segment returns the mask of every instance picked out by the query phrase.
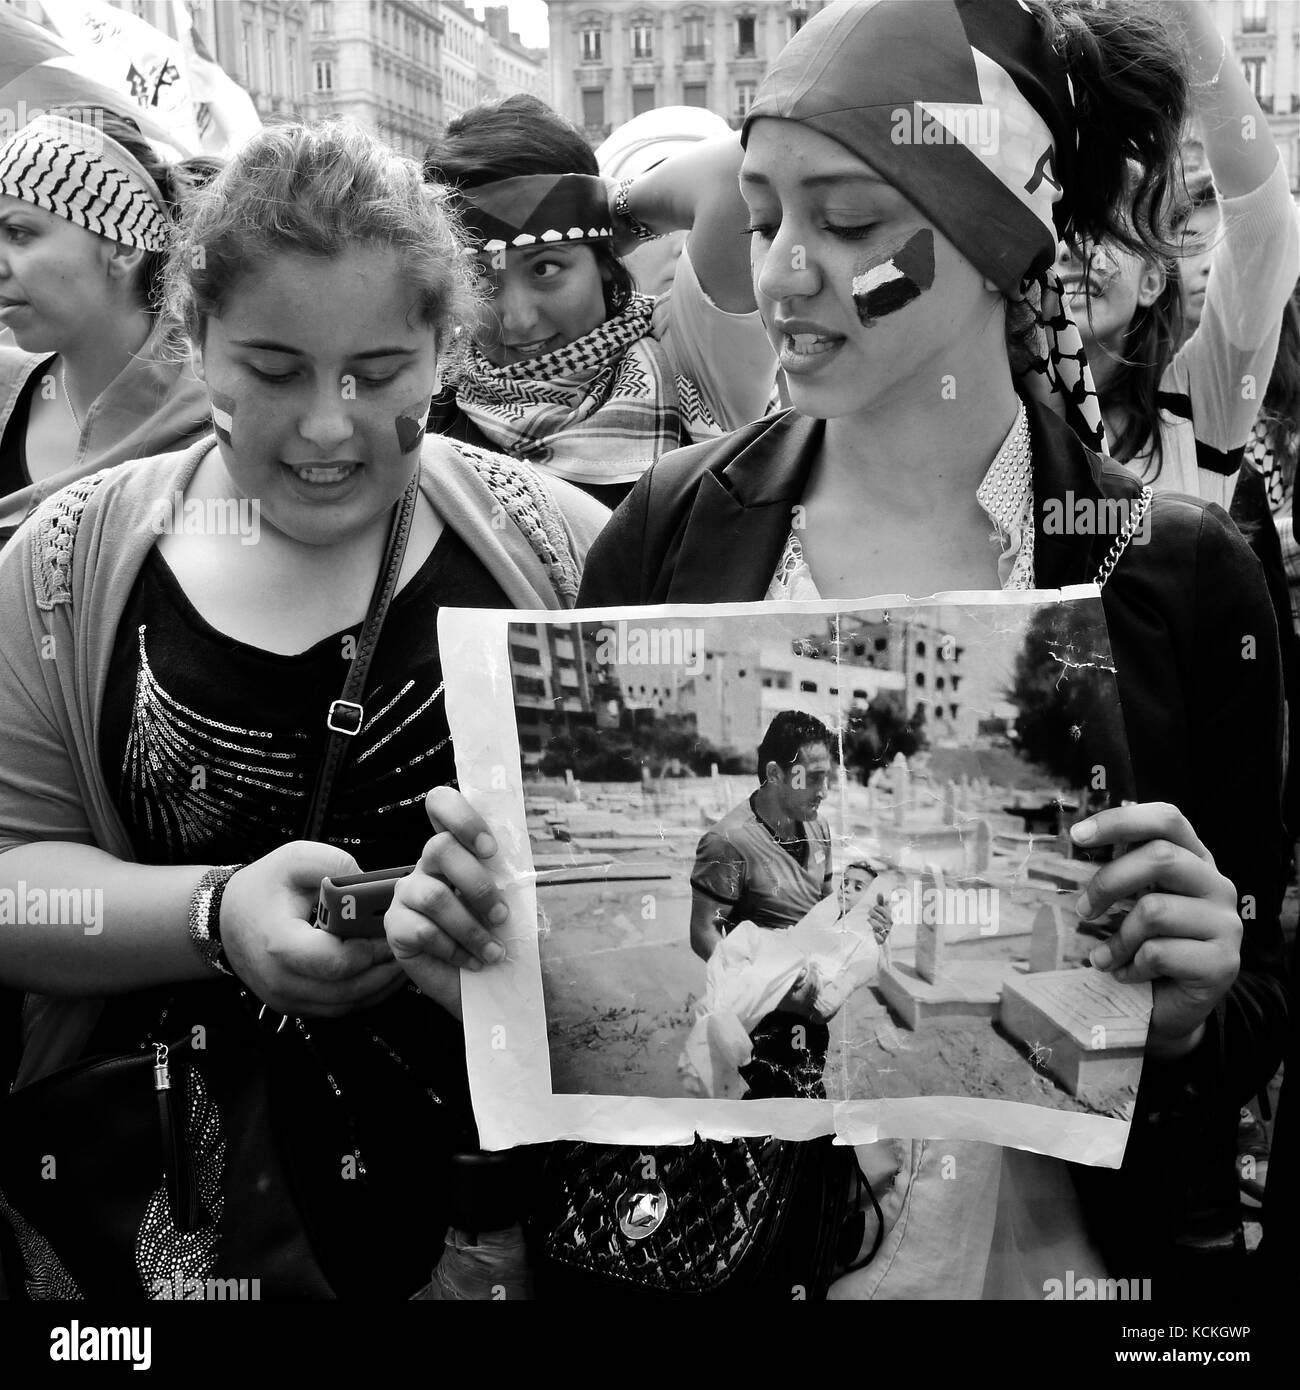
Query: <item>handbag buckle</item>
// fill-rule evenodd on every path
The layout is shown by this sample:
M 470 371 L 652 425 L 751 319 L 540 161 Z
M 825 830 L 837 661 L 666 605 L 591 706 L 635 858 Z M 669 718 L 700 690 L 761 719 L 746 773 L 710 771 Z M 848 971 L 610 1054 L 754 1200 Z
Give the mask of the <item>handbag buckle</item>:
M 662 1186 L 657 1185 L 650 1187 L 643 1187 L 621 1195 L 616 1203 L 620 1231 L 628 1240 L 637 1241 L 647 1238 L 660 1228 L 668 1212 L 669 1202 Z
M 328 730 L 355 737 L 360 731 L 364 715 L 363 706 L 356 702 L 336 698 L 330 705 L 326 723 Z M 345 714 L 347 723 L 334 722 Z

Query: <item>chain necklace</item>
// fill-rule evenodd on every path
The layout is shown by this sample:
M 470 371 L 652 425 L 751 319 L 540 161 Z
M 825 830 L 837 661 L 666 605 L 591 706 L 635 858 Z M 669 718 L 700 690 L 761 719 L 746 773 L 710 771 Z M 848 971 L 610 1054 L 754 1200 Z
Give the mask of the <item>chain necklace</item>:
M 83 430 L 72 403 L 66 380 L 66 364 L 61 364 L 60 371 L 60 377 L 64 399 L 79 436 Z

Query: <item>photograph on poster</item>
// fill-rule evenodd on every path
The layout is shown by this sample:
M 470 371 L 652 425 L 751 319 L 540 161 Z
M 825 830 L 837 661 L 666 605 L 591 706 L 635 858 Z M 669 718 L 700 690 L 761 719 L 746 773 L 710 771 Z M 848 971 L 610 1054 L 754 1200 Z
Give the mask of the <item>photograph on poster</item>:
M 1121 918 L 1081 923 L 1074 905 L 1096 866 L 1068 840 L 1070 824 L 1130 796 L 1130 771 L 1100 601 L 998 600 L 837 611 L 827 606 L 504 623 L 510 709 L 491 756 L 517 762 L 525 849 L 536 896 L 537 962 L 551 1095 L 558 1097 L 621 1097 L 692 1103 L 704 1113 L 719 1101 L 828 1101 L 859 1117 L 889 1113 L 878 1102 L 1001 1102 L 1048 1111 L 1103 1117 L 1124 1126 L 1137 1090 L 1150 1006 L 1149 987 L 1124 985 L 1088 966 L 1088 954 Z

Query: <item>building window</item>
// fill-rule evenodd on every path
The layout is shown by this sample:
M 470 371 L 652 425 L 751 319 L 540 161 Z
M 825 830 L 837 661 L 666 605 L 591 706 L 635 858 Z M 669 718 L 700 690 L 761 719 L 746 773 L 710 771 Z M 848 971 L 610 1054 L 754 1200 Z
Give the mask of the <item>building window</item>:
M 816 682 L 807 680 L 800 681 L 800 690 L 804 693 L 817 693 L 818 687 Z
M 638 22 L 633 24 L 631 31 L 632 54 L 633 60 L 647 60 L 653 58 L 653 25 L 648 22 Z
M 315 89 L 319 92 L 329 92 L 333 90 L 332 73 L 332 60 L 316 60 L 315 65 Z
M 918 641 L 916 645 L 916 655 L 923 658 L 926 654 L 926 644 L 922 641 Z
M 633 117 L 655 109 L 655 89 L 653 85 L 647 86 L 634 86 L 632 90 Z
M 298 75 L 298 40 L 296 35 L 288 37 L 287 44 L 287 64 L 288 68 L 287 81 L 288 94 L 291 98 L 296 100 L 300 95 Z
M 1266 61 L 1263 56 L 1249 56 L 1241 60 L 1243 74 L 1255 98 L 1262 103 L 1265 96 L 1265 67 Z
M 605 123 L 604 89 L 583 89 L 582 97 L 583 125 L 589 129 L 593 129 L 603 127 Z
M 755 57 L 756 49 L 755 30 L 757 21 L 753 15 L 736 17 L 735 25 L 736 45 L 736 57 Z
M 317 32 L 324 32 L 328 30 L 328 7 L 324 0 L 312 0 L 311 11 L 312 31 Z
M 1267 0 L 1243 0 L 1241 26 L 1242 32 L 1264 32 L 1268 29 Z
M 757 82 L 745 81 L 736 84 L 736 104 L 735 115 L 739 118 L 744 118 L 753 104 L 756 96 Z
M 693 59 L 701 59 L 705 57 L 705 21 L 703 16 L 689 16 L 683 22 L 683 57 L 688 60 Z
M 915 679 L 915 683 L 918 688 L 924 688 L 926 683 L 924 673 L 917 673 Z
M 276 63 L 275 35 L 274 31 L 264 31 L 264 71 L 263 76 L 265 88 L 270 92 L 274 92 L 278 89 L 279 85 Z
M 595 27 L 586 27 L 581 32 L 581 58 L 583 62 L 600 62 L 602 57 L 602 29 Z
M 247 85 L 253 85 L 251 51 L 251 25 L 245 22 L 241 28 L 241 67 L 244 80 Z
M 707 84 L 688 83 L 683 85 L 683 105 L 703 108 L 707 106 Z

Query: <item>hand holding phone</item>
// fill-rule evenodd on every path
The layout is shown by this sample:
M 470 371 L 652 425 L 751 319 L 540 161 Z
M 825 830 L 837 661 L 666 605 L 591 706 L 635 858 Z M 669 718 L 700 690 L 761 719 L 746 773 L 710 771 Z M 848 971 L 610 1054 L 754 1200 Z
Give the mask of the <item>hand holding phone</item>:
M 384 917 L 392 901 L 397 882 L 414 871 L 414 864 L 357 874 L 322 879 L 314 925 L 341 938 L 364 937 L 384 937 Z

